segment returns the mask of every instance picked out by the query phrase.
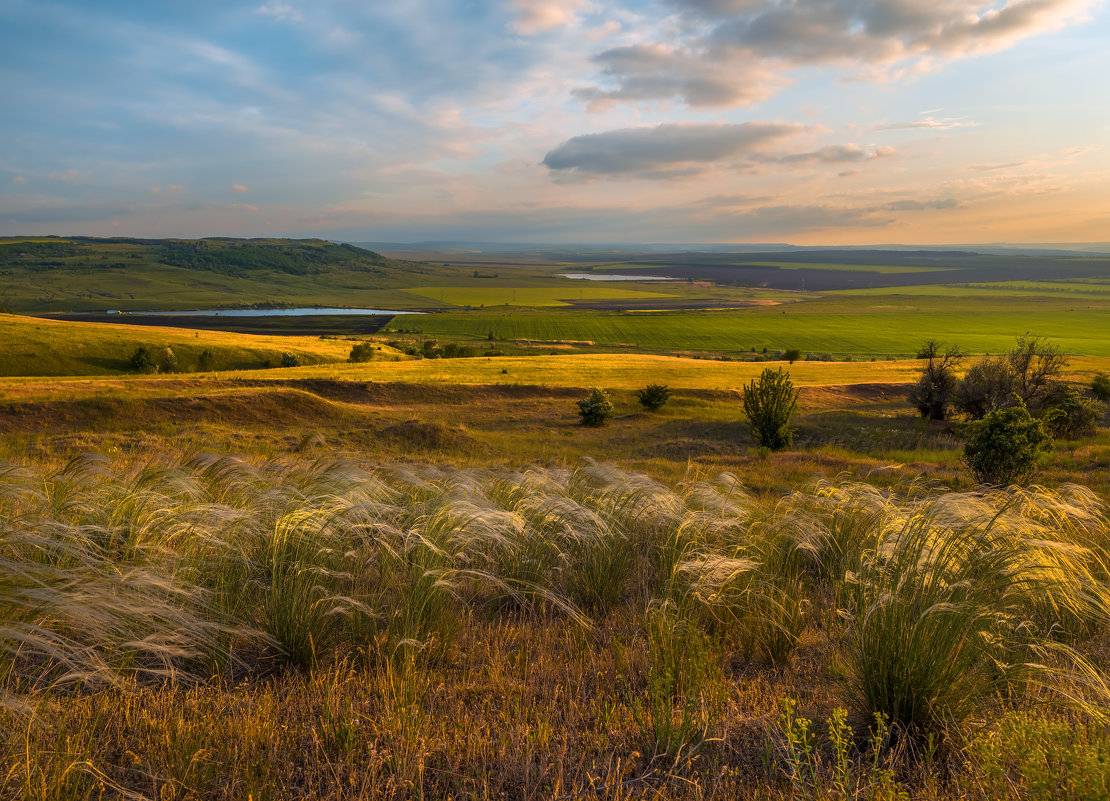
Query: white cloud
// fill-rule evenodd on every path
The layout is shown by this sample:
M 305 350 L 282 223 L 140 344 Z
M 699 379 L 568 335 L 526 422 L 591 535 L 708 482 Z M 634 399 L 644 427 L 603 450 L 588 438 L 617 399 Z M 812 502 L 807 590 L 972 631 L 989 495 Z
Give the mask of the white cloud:
M 517 15 L 512 24 L 513 29 L 520 34 L 530 36 L 570 25 L 576 21 L 579 13 L 587 7 L 585 0 L 511 0 L 511 4 Z
M 869 0 L 798 0 L 788 3 L 771 0 L 670 0 L 684 24 L 670 26 L 654 41 L 600 52 L 594 59 L 601 68 L 600 84 L 579 90 L 577 95 L 588 102 L 665 100 L 678 97 L 691 106 L 743 106 L 766 98 L 784 84 L 783 72 L 811 65 L 832 65 L 860 78 L 883 79 L 923 70 L 972 55 L 1006 49 L 1025 38 L 1051 31 L 1087 17 L 1099 0 Z
M 277 21 L 285 21 L 300 22 L 303 18 L 301 14 L 296 8 L 289 4 L 280 2 L 277 0 L 269 0 L 255 9 L 255 13 L 271 17 Z
M 244 193 L 249 192 L 249 188 L 241 184 L 233 184 L 231 187 L 232 190 L 239 193 Z

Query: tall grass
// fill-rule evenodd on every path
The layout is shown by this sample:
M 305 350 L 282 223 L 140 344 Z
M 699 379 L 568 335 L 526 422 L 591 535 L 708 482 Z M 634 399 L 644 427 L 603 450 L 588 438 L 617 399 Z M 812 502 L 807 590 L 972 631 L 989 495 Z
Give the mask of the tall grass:
M 803 647 L 808 633 L 837 645 L 841 654 L 844 692 L 869 721 L 877 713 L 899 728 L 938 731 L 1028 697 L 1098 701 L 1107 698 L 1099 675 L 1074 648 L 1110 623 L 1110 526 L 1103 503 L 1080 487 L 995 490 L 987 493 L 940 493 L 920 483 L 886 491 L 855 483 L 818 484 L 774 502 L 758 502 L 729 477 L 692 477 L 677 489 L 591 461 L 570 470 L 534 468 L 519 472 L 398 465 L 374 468 L 341 461 L 252 463 L 232 457 L 201 456 L 119 472 L 103 458 L 85 457 L 49 474 L 15 466 L 0 467 L 0 669 L 8 692 L 23 693 L 55 685 L 231 681 L 288 666 L 312 671 L 356 659 L 392 670 L 443 656 L 471 616 L 558 617 L 584 627 L 613 615 L 642 622 L 656 656 L 655 691 L 664 692 L 668 656 L 708 637 L 735 660 L 764 659 L 781 668 Z M 663 752 L 673 752 L 661 718 L 651 712 Z M 670 698 L 703 698 L 695 685 Z M 693 736 L 679 720 L 678 743 Z

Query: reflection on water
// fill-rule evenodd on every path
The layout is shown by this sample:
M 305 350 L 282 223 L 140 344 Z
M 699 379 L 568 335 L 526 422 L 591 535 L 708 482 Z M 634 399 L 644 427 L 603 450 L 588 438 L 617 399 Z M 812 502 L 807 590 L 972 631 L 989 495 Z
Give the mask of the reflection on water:
M 350 315 L 387 315 L 422 314 L 422 312 L 356 308 L 282 308 L 280 309 L 236 309 L 124 312 L 112 311 L 107 313 L 125 315 L 130 314 L 156 316 L 216 316 L 239 317 L 290 316 L 327 316 Z
M 616 274 L 572 273 L 558 274 L 565 278 L 598 281 L 638 281 L 642 282 L 647 281 L 674 281 L 680 279 L 664 276 L 645 276 Z

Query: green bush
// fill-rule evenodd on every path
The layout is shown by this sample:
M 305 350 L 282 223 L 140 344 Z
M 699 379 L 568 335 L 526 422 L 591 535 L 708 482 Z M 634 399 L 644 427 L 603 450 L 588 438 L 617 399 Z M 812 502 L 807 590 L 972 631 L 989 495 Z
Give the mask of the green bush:
M 281 359 L 281 367 L 285 368 L 301 366 L 301 361 L 297 355 L 290 353 L 283 353 Z
M 967 424 L 963 430 L 966 441 L 964 449 L 964 460 L 978 482 L 997 485 L 1026 482 L 1035 474 L 1052 451 L 1052 440 L 1043 423 L 1031 416 L 1024 403 L 1015 395 L 1013 405 L 990 412 L 981 420 Z
M 1098 401 L 1084 397 L 1071 387 L 1062 387 L 1050 400 L 1051 405 L 1042 418 L 1051 435 L 1058 438 L 1073 440 L 1092 436 L 1096 433 L 1097 425 L 1103 414 L 1103 408 Z
M 597 387 L 591 389 L 588 395 L 577 402 L 582 425 L 594 427 L 604 426 L 607 422 L 615 416 L 615 410 L 608 393 Z
M 638 391 L 638 398 L 641 405 L 646 409 L 653 412 L 659 410 L 666 403 L 670 396 L 669 390 L 667 386 L 658 384 L 649 384 L 648 386 Z
M 204 372 L 211 371 L 214 366 L 214 354 L 210 349 L 206 349 L 198 355 L 197 368 L 198 372 Z
M 363 363 L 371 361 L 373 358 L 375 349 L 373 344 L 369 342 L 360 342 L 353 345 L 349 354 L 348 361 L 352 363 Z
M 158 362 L 152 350 L 145 346 L 139 345 L 129 358 L 129 365 L 132 370 L 143 373 L 155 373 L 158 369 Z
M 1110 402 L 1110 375 L 1099 372 L 1092 380 L 1090 390 L 1093 396 L 1097 399 L 1104 402 Z
M 794 431 L 789 424 L 796 407 L 798 394 L 789 378 L 789 374 L 780 369 L 774 370 L 764 369 L 759 379 L 753 381 L 745 387 L 742 400 L 744 412 L 748 418 L 753 436 L 761 446 L 776 450 L 786 448 L 792 443 Z

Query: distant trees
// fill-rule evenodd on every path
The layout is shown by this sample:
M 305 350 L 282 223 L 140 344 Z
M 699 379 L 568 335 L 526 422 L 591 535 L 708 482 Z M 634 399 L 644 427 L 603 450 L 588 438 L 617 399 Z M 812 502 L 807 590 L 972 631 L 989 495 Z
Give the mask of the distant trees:
M 152 373 L 157 372 L 158 364 L 156 357 L 152 350 L 144 345 L 139 345 L 129 358 L 129 367 L 134 371 L 142 373 Z
M 945 420 L 959 383 L 956 372 L 964 356 L 956 345 L 944 347 L 936 340 L 928 340 L 923 345 L 916 358 L 925 360 L 921 376 L 909 393 L 909 399 L 924 419 Z
M 744 388 L 742 405 L 751 427 L 752 435 L 761 446 L 774 450 L 779 450 L 788 447 L 793 441 L 794 429 L 789 425 L 796 406 L 798 393 L 786 372 L 781 369 L 776 370 L 764 369 L 759 379 L 754 379 Z
M 176 372 L 179 368 L 178 360 L 173 348 L 165 347 L 157 351 L 141 344 L 133 351 L 128 360 L 129 368 L 134 371 L 147 374 Z
M 802 359 L 803 355 L 802 350 L 795 348 L 784 350 L 783 354 L 783 358 L 788 361 L 791 366 L 794 362 Z
M 1110 376 L 1100 371 L 1092 380 L 1090 390 L 1093 396 L 1098 400 L 1104 402 L 1110 401 Z
M 956 390 L 955 407 L 973 419 L 981 419 L 991 412 L 1010 406 L 1015 395 L 1030 411 L 1041 412 L 1048 408 L 1054 391 L 1059 385 L 1058 379 L 1068 361 L 1059 346 L 1044 338 L 1027 334 L 1017 338 L 1015 346 L 1009 353 L 1003 356 L 985 358 L 970 368 Z

